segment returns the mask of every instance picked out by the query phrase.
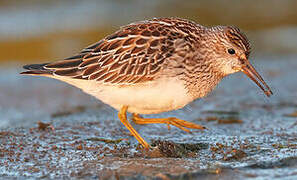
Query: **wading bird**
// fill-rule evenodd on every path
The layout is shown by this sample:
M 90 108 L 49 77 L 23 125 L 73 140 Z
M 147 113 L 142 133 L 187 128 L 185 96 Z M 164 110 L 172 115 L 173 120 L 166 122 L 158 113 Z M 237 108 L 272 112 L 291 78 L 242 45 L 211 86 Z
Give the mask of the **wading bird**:
M 107 104 L 119 110 L 118 116 L 121 121 L 141 144 L 144 148 L 150 148 L 149 144 L 136 132 L 127 119 L 127 112 L 132 113 L 132 120 L 137 124 L 163 123 L 177 127 L 188 132 L 186 128 L 205 129 L 202 126 L 173 117 L 167 118 L 143 118 L 138 114 L 154 114 L 178 109 L 183 107 L 195 99 L 204 97 L 226 76 L 241 71 L 254 81 L 269 97 L 273 93 L 249 62 L 250 46 L 246 36 L 237 28 L 232 26 L 218 26 L 209 28 L 187 20 L 176 18 L 157 18 L 155 19 L 133 23 L 123 27 L 118 31 L 108 36 L 96 43 L 84 49 L 78 54 L 60 61 L 42 64 L 34 64 L 23 66 L 28 70 L 20 74 L 44 76 L 60 80 L 77 87 Z

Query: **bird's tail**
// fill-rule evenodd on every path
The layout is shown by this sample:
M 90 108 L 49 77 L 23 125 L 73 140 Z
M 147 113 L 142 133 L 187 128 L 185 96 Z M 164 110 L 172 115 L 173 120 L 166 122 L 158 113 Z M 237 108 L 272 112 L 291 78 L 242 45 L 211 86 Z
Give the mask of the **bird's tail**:
M 29 75 L 35 75 L 44 76 L 48 76 L 53 74 L 53 71 L 49 69 L 46 69 L 43 67 L 49 63 L 44 63 L 42 64 L 31 64 L 23 66 L 24 69 L 26 69 L 26 71 L 20 73 L 20 74 Z

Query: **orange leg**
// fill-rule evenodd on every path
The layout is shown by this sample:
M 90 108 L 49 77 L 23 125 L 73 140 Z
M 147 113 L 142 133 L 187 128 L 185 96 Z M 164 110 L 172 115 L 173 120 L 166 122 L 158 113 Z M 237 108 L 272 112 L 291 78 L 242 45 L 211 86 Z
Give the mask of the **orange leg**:
M 137 132 L 131 125 L 127 119 L 127 112 L 128 106 L 123 106 L 120 111 L 119 110 L 118 116 L 121 121 L 131 133 L 138 141 L 144 148 L 149 149 L 150 147 L 150 146 Z
M 167 124 L 169 131 L 170 129 L 170 125 L 176 126 L 177 127 L 187 132 L 191 132 L 185 128 L 195 129 L 206 129 L 206 128 L 200 125 L 199 125 L 189 122 L 176 118 L 172 117 L 166 118 L 143 118 L 141 117 L 137 114 L 133 114 L 132 120 L 137 124 L 145 124 L 160 123 Z

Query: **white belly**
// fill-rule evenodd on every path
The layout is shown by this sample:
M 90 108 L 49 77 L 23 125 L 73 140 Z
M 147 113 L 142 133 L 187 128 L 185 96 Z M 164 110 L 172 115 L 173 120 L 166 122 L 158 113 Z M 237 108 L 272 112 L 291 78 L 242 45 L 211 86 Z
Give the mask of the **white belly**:
M 149 83 L 130 86 L 121 86 L 123 87 L 106 85 L 93 81 L 81 80 L 77 80 L 65 81 L 81 89 L 85 92 L 94 96 L 99 99 L 103 102 L 113 107 L 119 111 L 123 105 L 128 106 L 128 111 L 132 113 L 145 114 L 151 114 L 164 112 L 173 110 L 181 108 L 193 100 L 193 98 L 187 94 L 187 91 L 184 87 L 183 83 L 180 80 L 164 79 L 153 82 L 149 82 Z

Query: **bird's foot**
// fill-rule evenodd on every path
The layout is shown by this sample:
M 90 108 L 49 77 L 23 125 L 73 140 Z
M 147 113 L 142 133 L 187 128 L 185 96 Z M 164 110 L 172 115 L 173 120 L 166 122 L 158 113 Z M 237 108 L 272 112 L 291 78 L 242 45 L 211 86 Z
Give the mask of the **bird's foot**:
M 118 114 L 118 116 L 121 121 L 126 127 L 130 132 L 138 141 L 145 149 L 149 149 L 150 147 L 150 146 L 138 133 L 131 125 L 127 119 L 127 114 L 126 116 L 127 112 L 128 106 L 123 106 Z
M 174 117 L 164 118 L 143 118 L 137 114 L 133 114 L 132 119 L 136 124 L 151 124 L 156 123 L 167 124 L 169 131 L 170 129 L 170 125 L 171 125 L 175 126 L 186 132 L 190 133 L 190 130 L 189 130 L 185 128 L 194 129 L 206 129 L 205 127 L 200 125 L 182 120 Z

